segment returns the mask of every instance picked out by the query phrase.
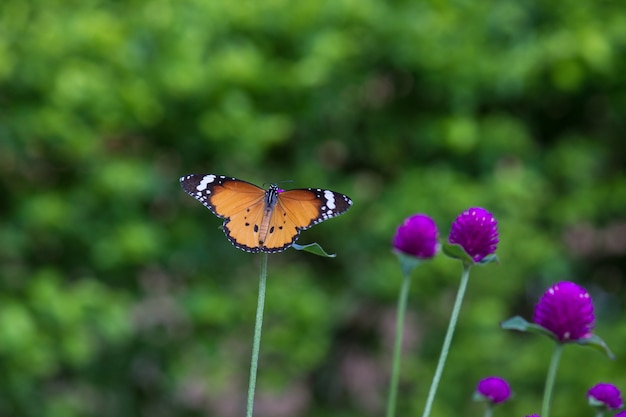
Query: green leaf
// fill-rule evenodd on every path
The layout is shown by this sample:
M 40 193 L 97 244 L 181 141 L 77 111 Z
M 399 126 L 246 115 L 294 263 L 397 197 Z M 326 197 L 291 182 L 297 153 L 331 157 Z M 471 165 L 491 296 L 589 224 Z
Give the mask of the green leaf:
M 503 329 L 510 330 L 527 331 L 528 326 L 531 324 L 521 316 L 516 316 L 502 322 L 499 326 Z
M 303 250 L 312 253 L 316 255 L 325 257 L 332 258 L 336 257 L 336 254 L 329 254 L 318 244 L 317 243 L 313 243 L 305 245 L 299 245 L 295 243 L 291 246 L 297 250 Z
M 495 254 L 491 254 L 486 256 L 476 263 L 473 258 L 467 253 L 461 245 L 457 244 L 452 244 L 448 242 L 442 242 L 441 246 L 443 253 L 452 258 L 461 260 L 464 263 L 470 265 L 485 265 L 494 262 L 499 263 L 499 259 Z
M 580 345 L 588 346 L 606 354 L 611 360 L 615 360 L 615 356 L 608 346 L 605 341 L 595 334 L 590 337 L 583 339 L 579 339 L 574 342 Z
M 486 256 L 478 262 L 477 263 L 481 265 L 484 265 L 490 263 L 496 263 L 500 264 L 499 259 L 496 254 L 492 254 Z
M 557 339 L 554 334 L 542 326 L 529 322 L 519 315 L 514 317 L 506 320 L 500 324 L 500 328 L 507 330 L 514 330 L 538 334 L 546 336 L 554 340 L 558 340 Z
M 491 400 L 483 395 L 480 392 L 476 391 L 475 390 L 472 396 L 472 401 L 479 402 L 490 402 Z
M 605 402 L 597 400 L 597 399 L 592 396 L 589 396 L 588 399 L 588 404 L 592 407 L 600 408 L 602 409 L 607 406 L 606 405 Z
M 460 260 L 465 263 L 474 264 L 474 260 L 472 258 L 464 249 L 461 245 L 457 244 L 452 244 L 448 242 L 442 242 L 441 247 L 443 253 L 449 257 Z

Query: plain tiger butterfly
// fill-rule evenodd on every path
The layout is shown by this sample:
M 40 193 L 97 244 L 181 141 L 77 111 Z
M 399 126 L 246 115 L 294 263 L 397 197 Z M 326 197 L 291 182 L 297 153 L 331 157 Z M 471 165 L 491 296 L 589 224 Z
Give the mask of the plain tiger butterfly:
M 266 190 L 251 183 L 231 177 L 209 174 L 191 174 L 180 178 L 181 186 L 187 193 L 199 201 L 217 216 L 224 219 L 223 229 L 227 237 L 235 247 L 248 252 L 266 252 L 270 253 L 284 251 L 294 243 L 301 231 L 321 222 L 341 214 L 348 210 L 352 204 L 352 200 L 347 196 L 330 190 L 311 188 L 284 190 L 279 189 L 275 183 Z

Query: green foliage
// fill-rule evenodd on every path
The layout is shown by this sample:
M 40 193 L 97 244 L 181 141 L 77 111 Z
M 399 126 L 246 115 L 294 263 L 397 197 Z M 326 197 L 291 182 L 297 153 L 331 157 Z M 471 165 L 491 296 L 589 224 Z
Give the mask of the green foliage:
M 222 223 L 180 190 L 177 177 L 196 171 L 233 175 L 259 184 L 291 179 L 296 187 L 327 187 L 350 195 L 355 205 L 347 214 L 303 232 L 301 242 L 316 242 L 338 258 L 327 259 L 292 250 L 270 257 L 265 327 L 261 350 L 257 415 L 346 416 L 381 415 L 386 398 L 395 305 L 402 275 L 389 243 L 397 225 L 410 214 L 424 212 L 436 219 L 444 238 L 455 215 L 471 206 L 484 206 L 498 217 L 501 234 L 499 264 L 473 269 L 467 295 L 432 417 L 483 412 L 470 402 L 474 384 L 488 373 L 508 378 L 517 396 L 499 412 L 522 416 L 538 409 L 549 354 L 548 343 L 500 330 L 497 323 L 516 314 L 529 318 L 535 301 L 548 285 L 563 278 L 586 285 L 596 300 L 599 333 L 619 358 L 613 364 L 586 348 L 564 353 L 555 391 L 553 415 L 584 416 L 585 390 L 602 379 L 626 388 L 623 352 L 626 330 L 619 320 L 624 311 L 626 160 L 622 137 L 626 118 L 626 12 L 619 3 L 551 2 L 376 1 L 292 2 L 280 0 L 47 1 L 4 0 L 0 6 L 0 313 L 0 415 L 34 417 L 242 415 L 256 302 L 258 257 L 233 249 L 217 227 Z M 438 354 L 460 272 L 459 264 L 441 256 L 421 266 L 412 279 L 398 415 L 420 414 Z

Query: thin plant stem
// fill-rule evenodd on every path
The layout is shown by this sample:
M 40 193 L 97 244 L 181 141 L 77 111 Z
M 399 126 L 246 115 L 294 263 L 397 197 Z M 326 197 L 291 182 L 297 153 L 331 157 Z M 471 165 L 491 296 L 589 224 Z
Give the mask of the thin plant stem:
M 430 414 L 434 400 L 442 374 L 449 350 L 455 329 L 468 281 L 471 264 L 467 263 L 463 263 L 463 270 L 459 287 L 449 324 L 444 340 L 440 356 L 432 383 L 431 384 L 423 414 L 423 417 L 428 417 Z
M 553 388 L 555 383 L 556 375 L 559 363 L 563 348 L 563 344 L 556 343 L 555 348 L 553 352 L 547 375 L 544 391 L 544 395 L 543 399 L 541 417 L 549 417 L 550 408 Z
M 396 331 L 392 367 L 392 371 L 386 417 L 393 417 L 395 414 L 400 367 L 401 357 L 401 350 L 403 338 L 404 323 L 407 301 L 411 279 L 409 271 L 404 270 L 403 277 L 404 275 L 403 281 L 399 295 L 398 302 L 396 325 Z
M 485 417 L 492 417 L 493 413 L 493 408 L 494 408 L 492 403 L 488 403 L 484 416 Z
M 256 316 L 252 353 L 249 380 L 246 417 L 252 417 L 253 413 L 254 401 L 259 354 L 262 329 L 263 315 L 265 298 L 267 271 L 268 253 L 261 253 L 261 266 L 259 282 L 259 289 Z

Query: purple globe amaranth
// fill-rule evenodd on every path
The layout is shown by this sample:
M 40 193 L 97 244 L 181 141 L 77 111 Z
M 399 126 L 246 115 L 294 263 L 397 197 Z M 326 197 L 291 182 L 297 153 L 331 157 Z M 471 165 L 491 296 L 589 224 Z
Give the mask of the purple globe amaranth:
M 613 417 L 626 417 L 626 410 L 623 411 L 619 412 Z
M 593 302 L 588 292 L 583 288 L 572 282 L 565 281 L 552 285 L 542 296 L 534 309 L 533 321 L 553 333 L 560 343 L 566 342 L 590 337 L 594 326 L 595 319 Z
M 611 384 L 607 383 L 598 383 L 590 389 L 587 394 L 587 398 L 589 399 L 593 398 L 596 402 L 602 403 L 606 408 L 615 410 L 619 409 L 623 406 L 623 402 L 620 390 L 615 386 Z
M 448 241 L 453 244 L 459 244 L 472 258 L 477 263 L 487 256 L 495 253 L 499 241 L 498 236 L 497 222 L 494 216 L 488 211 L 479 207 L 472 207 L 460 214 L 452 224 Z
M 428 259 L 434 257 L 439 247 L 438 240 L 438 232 L 436 224 L 429 216 L 422 214 L 416 214 L 409 217 L 399 226 L 393 239 L 393 247 L 400 252 L 421 259 Z
M 526 416 L 527 417 L 541 417 L 537 414 L 534 414 Z
M 476 391 L 484 397 L 489 399 L 494 405 L 505 401 L 511 396 L 511 390 L 509 385 L 506 380 L 494 376 L 490 376 L 479 381 Z

